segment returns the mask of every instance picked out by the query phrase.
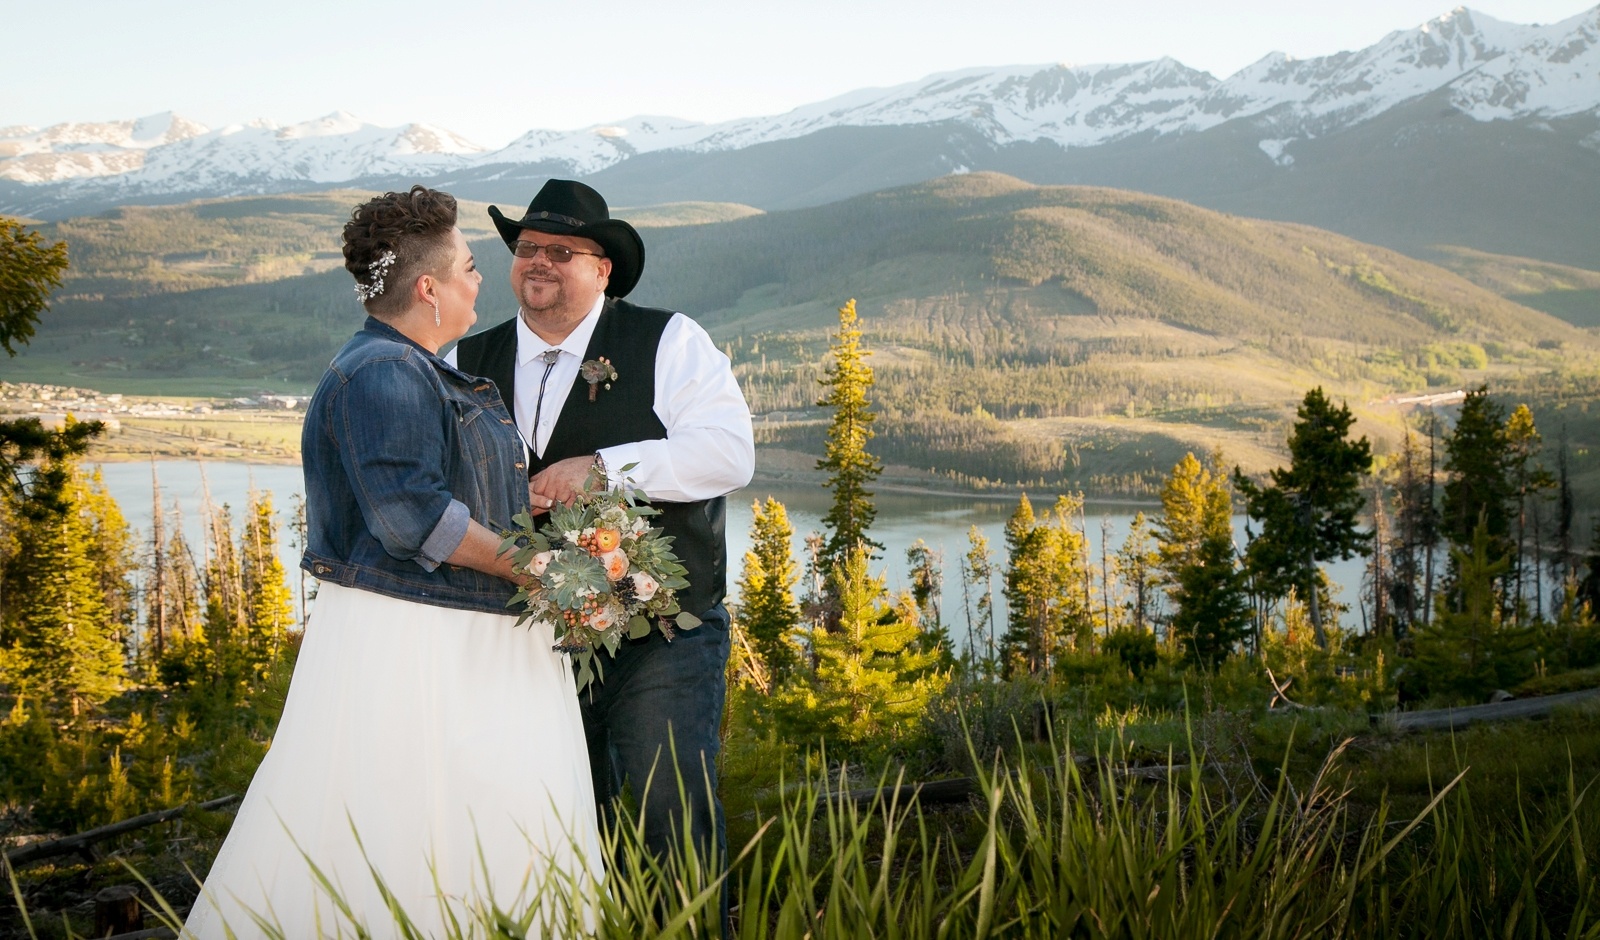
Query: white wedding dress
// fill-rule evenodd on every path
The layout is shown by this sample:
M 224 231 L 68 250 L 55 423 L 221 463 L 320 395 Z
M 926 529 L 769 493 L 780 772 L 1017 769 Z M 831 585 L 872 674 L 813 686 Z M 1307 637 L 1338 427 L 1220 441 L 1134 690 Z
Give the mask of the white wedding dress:
M 190 916 L 183 936 L 211 940 L 277 935 L 292 939 L 356 935 L 358 922 L 375 938 L 398 935 L 383 888 L 424 936 L 443 936 L 452 920 L 470 934 L 474 911 L 496 908 L 518 915 L 537 901 L 550 905 L 556 881 L 577 885 L 577 897 L 595 897 L 603 868 L 582 722 L 568 661 L 553 651 L 550 627 L 514 626 L 514 617 L 433 607 L 325 583 L 308 624 L 280 723 Z M 313 863 L 340 897 L 336 903 L 313 869 Z

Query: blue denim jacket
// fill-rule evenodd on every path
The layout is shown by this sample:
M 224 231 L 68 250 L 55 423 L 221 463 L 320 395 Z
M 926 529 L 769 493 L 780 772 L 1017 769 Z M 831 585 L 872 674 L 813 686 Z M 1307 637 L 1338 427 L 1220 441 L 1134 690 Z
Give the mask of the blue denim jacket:
M 525 456 L 514 425 L 492 381 L 465 375 L 376 318 L 368 317 L 363 328 L 337 353 L 309 404 L 302 437 L 309 543 L 300 567 L 323 580 L 441 607 L 503 613 L 516 588 L 506 580 L 443 561 L 461 544 L 470 517 L 496 533 L 509 530 L 511 518 L 529 507 Z

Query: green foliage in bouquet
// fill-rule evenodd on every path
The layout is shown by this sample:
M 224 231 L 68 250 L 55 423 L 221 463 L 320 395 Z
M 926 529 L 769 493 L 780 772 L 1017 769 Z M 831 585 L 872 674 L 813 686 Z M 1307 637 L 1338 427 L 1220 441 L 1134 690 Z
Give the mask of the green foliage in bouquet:
M 676 594 L 687 587 L 686 570 L 671 549 L 672 537 L 649 525 L 648 518 L 659 512 L 644 502 L 644 492 L 627 486 L 608 487 L 602 476 L 592 473 L 582 494 L 569 505 L 556 505 L 541 526 L 527 512 L 512 518 L 516 528 L 507 535 L 499 551 L 512 553 L 514 567 L 530 576 L 509 604 L 522 607 L 519 620 L 552 624 L 558 650 L 572 655 L 578 664 L 578 688 L 603 678 L 603 663 L 594 656 L 601 647 L 614 656 L 624 638 L 645 639 L 654 626 L 670 641 L 677 630 L 699 627 L 699 618 L 680 609 Z

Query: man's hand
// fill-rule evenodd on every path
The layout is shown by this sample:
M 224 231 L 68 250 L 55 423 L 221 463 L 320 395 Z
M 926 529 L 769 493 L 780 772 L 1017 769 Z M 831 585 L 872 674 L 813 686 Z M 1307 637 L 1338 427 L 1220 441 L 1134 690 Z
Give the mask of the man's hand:
M 546 512 L 557 503 L 568 504 L 583 492 L 594 462 L 592 454 L 563 459 L 542 470 L 529 480 L 530 500 L 534 513 Z

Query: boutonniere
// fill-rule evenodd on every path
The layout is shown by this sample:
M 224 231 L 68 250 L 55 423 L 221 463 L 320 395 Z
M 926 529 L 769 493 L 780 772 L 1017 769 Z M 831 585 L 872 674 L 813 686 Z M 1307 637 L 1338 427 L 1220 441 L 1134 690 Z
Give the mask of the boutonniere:
M 580 367 L 580 375 L 589 385 L 589 398 L 591 402 L 595 401 L 599 384 L 604 382 L 604 388 L 610 390 L 612 382 L 617 381 L 618 375 L 608 358 L 604 357 L 584 361 Z

